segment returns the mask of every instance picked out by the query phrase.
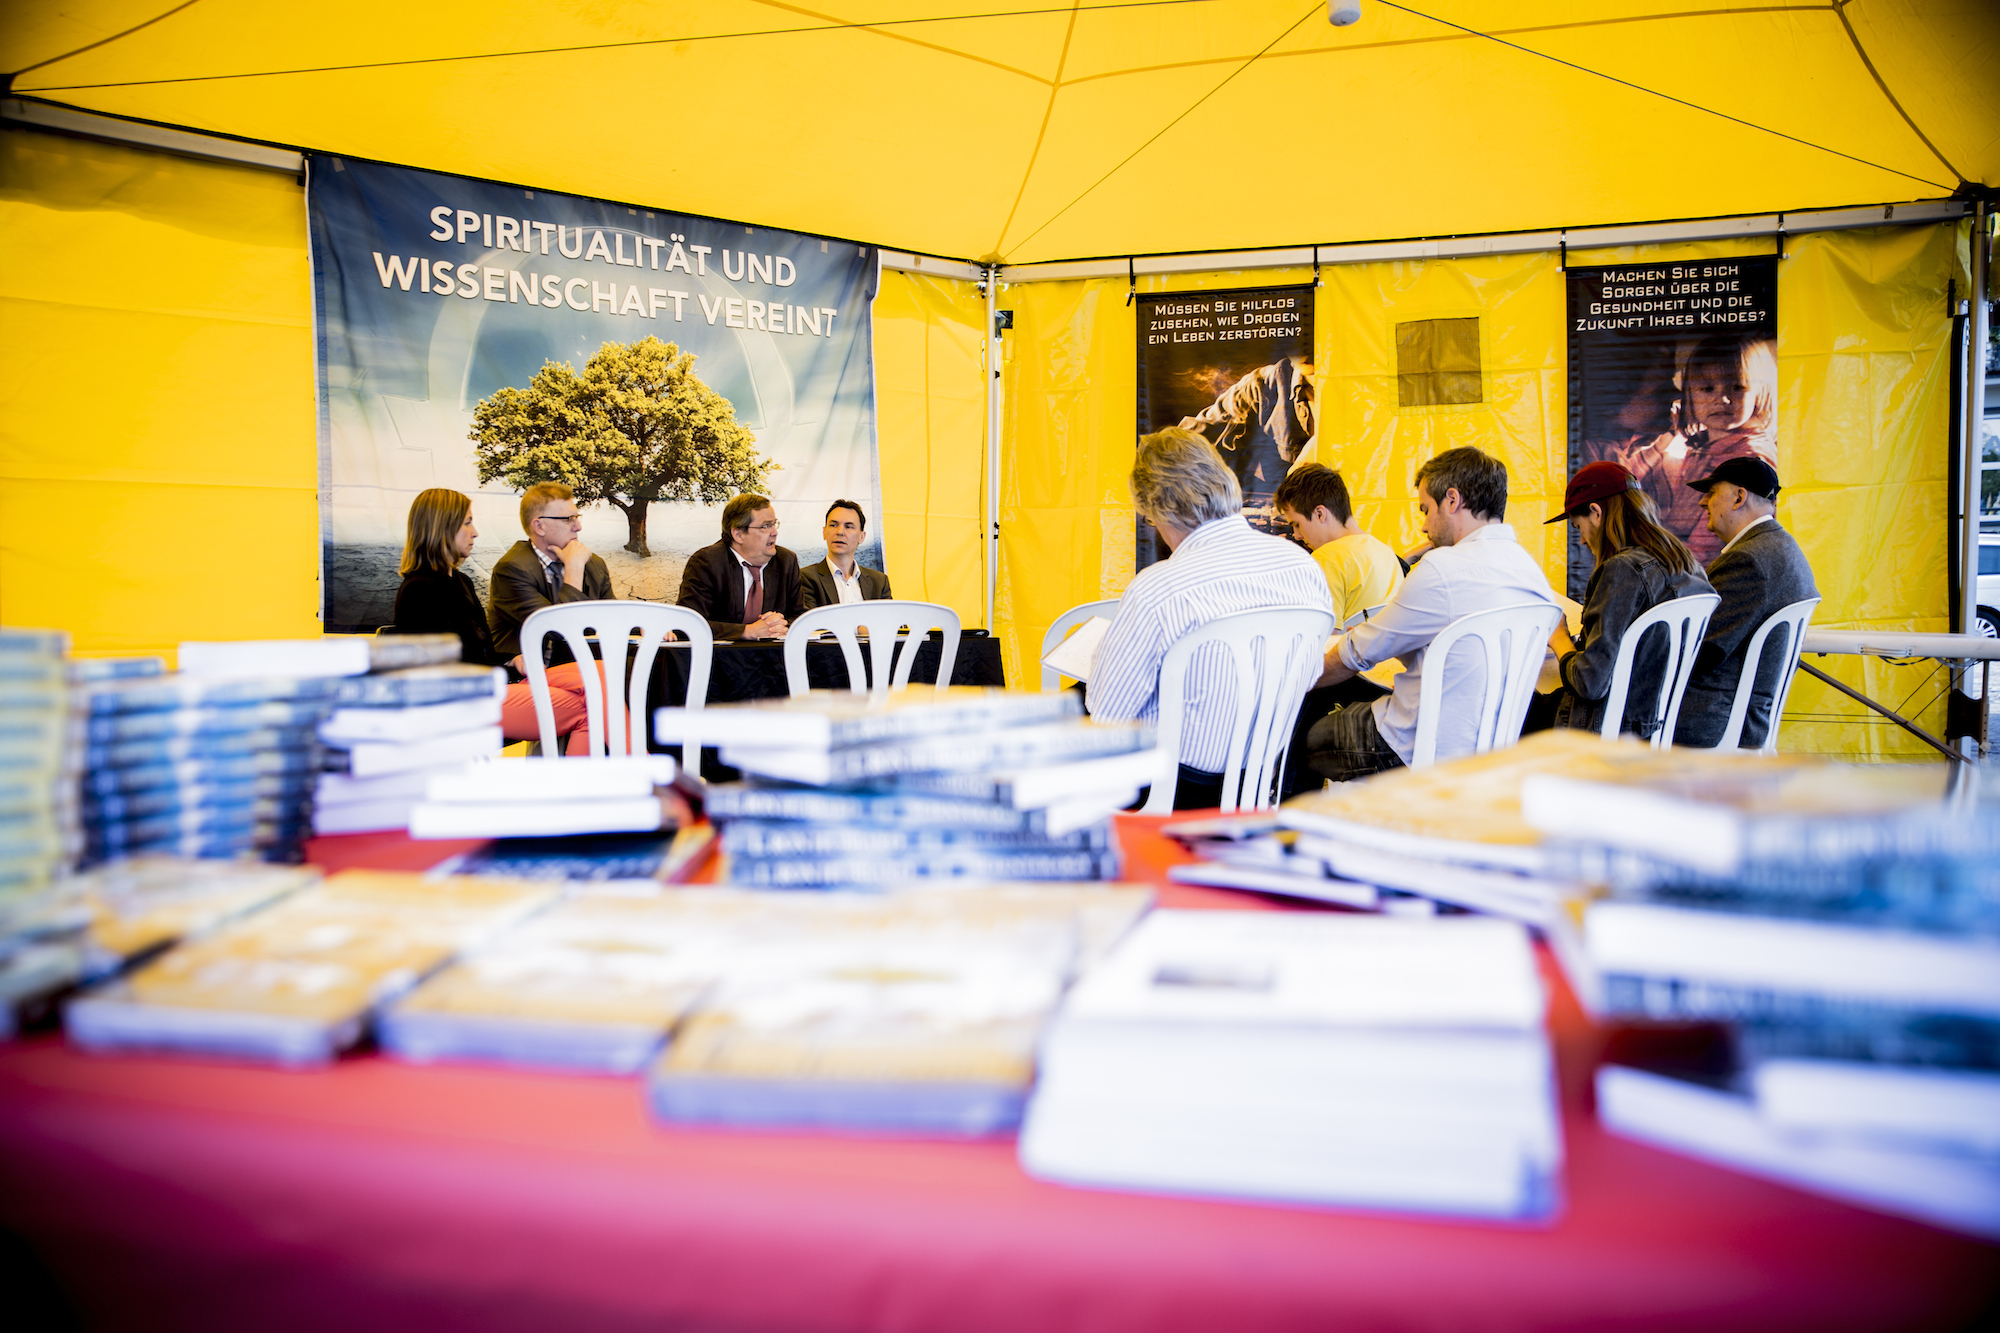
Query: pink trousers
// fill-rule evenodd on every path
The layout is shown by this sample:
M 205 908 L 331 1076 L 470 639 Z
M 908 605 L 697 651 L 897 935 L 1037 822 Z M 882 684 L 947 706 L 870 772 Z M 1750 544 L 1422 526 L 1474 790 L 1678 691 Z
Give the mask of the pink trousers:
M 566 738 L 564 753 L 571 755 L 589 754 L 589 737 L 587 705 L 579 664 L 570 663 L 550 668 L 547 673 L 556 732 Z M 503 735 L 508 741 L 541 740 L 540 730 L 530 685 L 523 682 L 510 685 L 502 706 Z M 597 668 L 602 681 L 602 664 L 594 663 Z

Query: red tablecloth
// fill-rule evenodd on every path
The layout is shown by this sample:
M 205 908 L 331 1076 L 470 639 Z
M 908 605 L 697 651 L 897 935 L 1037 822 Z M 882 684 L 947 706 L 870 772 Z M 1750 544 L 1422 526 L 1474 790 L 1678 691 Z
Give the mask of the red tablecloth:
M 1564 1078 L 1567 1205 L 1548 1227 L 1489 1225 L 1080 1191 L 1032 1181 L 1018 1169 L 1011 1140 L 959 1143 L 664 1128 L 648 1120 L 635 1080 L 405 1066 L 366 1055 L 321 1072 L 291 1073 L 192 1061 L 83 1057 L 49 1037 L 0 1048 L 0 1220 L 25 1241 L 94 1327 L 146 1329 L 709 1330 L 1812 1329 L 1958 1328 L 1978 1318 L 2000 1286 L 2000 1250 L 1608 1137 L 1589 1115 L 1586 1081 L 1601 1040 L 1558 984 L 1551 1022 Z M 363 837 L 322 841 L 323 863 L 418 866 L 464 846 Z M 1157 881 L 1178 854 L 1145 818 L 1122 821 L 1133 878 Z M 1259 905 L 1227 891 L 1166 889 L 1175 905 Z

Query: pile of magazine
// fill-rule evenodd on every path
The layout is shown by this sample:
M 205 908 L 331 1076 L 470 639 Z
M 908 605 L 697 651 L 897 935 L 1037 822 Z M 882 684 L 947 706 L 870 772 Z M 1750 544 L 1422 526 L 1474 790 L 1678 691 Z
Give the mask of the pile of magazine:
M 316 782 L 314 831 L 325 834 L 405 829 L 433 777 L 458 771 L 471 759 L 496 756 L 502 748 L 501 709 L 507 687 L 505 670 L 459 663 L 457 640 L 451 636 L 393 636 L 378 640 L 401 651 L 414 640 L 449 639 L 429 649 L 440 661 L 342 678 L 334 694 L 330 713 L 317 729 L 325 750 L 325 771 Z
M 1020 1159 L 1030 1174 L 1077 1185 L 1508 1218 L 1542 1217 L 1556 1206 L 1562 1153 L 1550 1048 L 1542 1025 L 1544 998 L 1527 932 L 1519 923 L 1466 915 L 1426 919 L 1332 913 L 1167 911 L 1153 913 L 1071 992 L 1043 1045 L 1041 1071 L 1020 1141 Z
M 1077 695 L 954 687 L 909 690 L 880 701 L 833 691 L 705 708 L 691 718 L 683 708 L 661 708 L 656 717 L 656 740 L 674 744 L 696 722 L 702 739 L 719 746 L 722 762 L 743 771 L 743 782 L 710 786 L 707 813 L 720 828 L 728 883 L 773 888 L 881 887 L 938 880 L 1091 880 L 1116 878 L 1119 865 L 1109 815 L 1131 804 L 1157 768 L 1151 727 L 1132 724 L 1100 724 L 1084 719 Z
M 0 629 L 0 907 L 35 893 L 75 860 L 80 849 L 74 784 L 64 777 L 73 775 L 74 747 L 66 744 L 65 723 L 69 671 L 67 635 L 60 631 Z
M 371 871 L 345 871 L 181 943 L 69 1002 L 63 1013 L 69 1040 L 91 1050 L 169 1050 L 300 1065 L 324 1063 L 359 1040 L 377 1008 L 457 954 L 533 911 L 554 896 L 551 887 L 473 876 L 426 877 Z
M 1536 774 L 1522 785 L 1522 814 L 1544 834 L 1557 872 L 1602 888 L 1581 908 L 1581 949 L 1567 958 L 1585 1003 L 1628 1028 L 1597 1080 L 1600 1116 L 1613 1131 L 1852 1201 L 2000 1239 L 2000 807 L 1977 800 L 1971 766 L 1843 766 L 1800 756 L 1733 756 L 1633 748 L 1614 775 Z
M 1147 891 L 1116 888 L 988 885 L 978 891 L 795 894 L 721 889 L 673 890 L 642 896 L 592 890 L 580 892 L 474 949 L 394 1004 L 379 1023 L 384 1047 L 408 1060 L 472 1059 L 607 1072 L 645 1070 L 654 1111 L 669 1121 L 981 1134 L 1017 1124 L 1034 1073 L 1036 1041 L 1068 982 L 1128 929 L 1151 901 Z
M 61 877 L 44 887 L 0 898 L 0 1036 L 45 1017 L 51 1004 L 78 986 L 112 977 L 179 940 L 199 935 L 318 881 L 318 869 L 253 862 L 142 855 L 105 864 L 79 874 Z
M 1519 800 L 1523 782 L 1534 774 L 1608 775 L 1637 750 L 1583 732 L 1560 730 L 1531 735 L 1518 745 L 1419 769 L 1404 768 L 1293 798 L 1273 813 L 1171 821 L 1163 831 L 1187 844 L 1201 860 L 1169 871 L 1180 882 L 1254 890 L 1415 916 L 1444 908 L 1484 912 L 1547 928 L 1558 919 L 1560 905 L 1577 887 L 1548 860 L 1544 834 L 1524 821 Z

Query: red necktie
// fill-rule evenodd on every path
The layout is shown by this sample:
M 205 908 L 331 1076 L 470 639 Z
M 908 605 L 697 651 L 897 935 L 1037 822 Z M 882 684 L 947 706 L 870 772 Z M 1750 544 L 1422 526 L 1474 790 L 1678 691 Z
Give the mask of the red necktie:
M 751 585 L 745 597 L 744 612 L 745 624 L 753 623 L 762 616 L 762 598 L 761 567 L 750 567 Z

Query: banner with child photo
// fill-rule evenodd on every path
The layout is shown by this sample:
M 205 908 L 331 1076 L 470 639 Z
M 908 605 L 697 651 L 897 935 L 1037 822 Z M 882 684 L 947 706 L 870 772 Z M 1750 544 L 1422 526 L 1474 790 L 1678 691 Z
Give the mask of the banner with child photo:
M 520 536 L 519 495 L 538 481 L 570 485 L 583 520 L 581 540 L 607 562 L 614 595 L 672 602 L 688 554 L 717 540 L 721 504 L 744 490 L 768 494 L 803 565 L 823 559 L 822 512 L 834 498 L 858 500 L 880 515 L 871 320 L 879 256 L 868 246 L 351 159 L 310 157 L 307 194 L 317 322 L 323 623 L 328 632 L 368 632 L 391 620 L 411 502 L 436 487 L 469 495 L 478 541 L 464 566 L 483 598 L 490 565 Z M 880 535 L 871 528 L 860 562 L 881 569 Z
M 1666 529 L 1687 543 L 1697 560 L 1706 564 L 1719 553 L 1721 541 L 1707 529 L 1698 491 L 1690 487 L 1728 458 L 1754 454 L 1784 474 L 1779 458 L 1776 296 L 1777 255 L 1569 268 L 1566 273 L 1568 310 L 1568 472 L 1597 461 L 1617 462 L 1634 476 Z M 1582 600 L 1593 562 L 1571 527 L 1567 566 L 1568 593 Z

